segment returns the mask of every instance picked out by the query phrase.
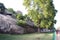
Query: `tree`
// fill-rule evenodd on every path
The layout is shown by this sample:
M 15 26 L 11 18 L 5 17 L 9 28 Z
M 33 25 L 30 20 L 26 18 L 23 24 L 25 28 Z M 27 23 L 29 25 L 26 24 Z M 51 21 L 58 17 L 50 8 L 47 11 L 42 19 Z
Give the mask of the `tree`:
M 26 21 L 22 20 L 18 20 L 17 23 L 17 25 L 21 26 L 25 26 L 26 25 Z
M 38 28 L 38 31 L 39 33 L 40 31 L 39 27 L 40 29 L 41 27 L 44 28 L 49 28 L 53 27 L 54 23 L 56 23 L 56 19 L 55 21 L 54 18 L 56 14 L 57 11 L 55 9 L 53 4 L 53 0 L 24 0 L 24 3 L 23 3 L 26 7 L 28 11 L 28 15 L 32 20 Z
M 16 17 L 18 20 L 23 20 L 23 15 L 21 14 L 17 14 Z
M 0 13 L 2 13 L 3 14 L 6 8 L 5 7 L 3 3 L 0 3 Z
M 8 8 L 8 11 L 13 13 L 13 14 L 17 13 L 11 8 Z
M 16 18 L 18 19 L 17 24 L 17 25 L 21 26 L 25 26 L 26 25 L 26 21 L 25 18 L 26 20 L 26 15 L 23 16 L 22 13 L 18 12 L 17 13 Z

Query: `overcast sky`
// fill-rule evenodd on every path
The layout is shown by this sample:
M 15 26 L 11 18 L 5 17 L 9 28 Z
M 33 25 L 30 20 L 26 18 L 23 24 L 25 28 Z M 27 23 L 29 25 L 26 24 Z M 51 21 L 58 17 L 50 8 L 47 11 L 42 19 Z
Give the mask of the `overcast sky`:
M 1 3 L 4 3 L 5 7 L 8 8 L 12 8 L 16 11 L 19 10 L 23 12 L 23 14 L 26 14 L 27 13 L 25 7 L 23 5 L 23 0 L 0 0 Z M 60 26 L 60 0 L 53 0 L 54 2 L 53 1 L 55 8 L 55 9 L 59 10 L 58 11 L 55 18 L 57 21 L 57 23 L 55 25 L 56 28 Z

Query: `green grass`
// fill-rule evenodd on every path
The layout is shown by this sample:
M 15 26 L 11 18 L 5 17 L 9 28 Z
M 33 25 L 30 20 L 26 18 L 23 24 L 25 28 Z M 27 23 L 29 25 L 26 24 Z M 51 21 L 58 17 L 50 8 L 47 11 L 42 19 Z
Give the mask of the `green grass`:
M 4 34 L 0 34 L 0 40 L 52 40 L 52 36 L 53 38 L 52 33 L 50 34 L 46 33 L 48 34 L 44 33 L 39 34 L 35 33 L 32 33 L 34 34 L 28 34 L 18 35 L 14 35 Z

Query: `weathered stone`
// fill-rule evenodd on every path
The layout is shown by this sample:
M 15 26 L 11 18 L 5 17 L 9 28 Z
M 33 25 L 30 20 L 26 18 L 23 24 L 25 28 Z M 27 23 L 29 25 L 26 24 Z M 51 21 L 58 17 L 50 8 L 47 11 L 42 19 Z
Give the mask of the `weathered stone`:
M 36 31 L 32 28 L 27 28 L 27 32 L 30 33 L 34 33 Z
M 10 33 L 19 34 L 23 34 L 24 32 L 24 28 L 23 28 L 20 26 L 16 25 L 17 20 L 13 18 L 9 15 L 6 15 L 0 14 L 0 31 L 5 32 L 3 33 L 8 33 L 6 32 Z
M 29 33 L 34 33 L 35 31 L 35 29 L 28 26 L 26 29 L 26 32 Z
M 20 26 L 14 25 L 9 26 L 12 27 L 10 29 L 10 33 L 21 34 L 25 33 L 24 32 L 24 28 Z

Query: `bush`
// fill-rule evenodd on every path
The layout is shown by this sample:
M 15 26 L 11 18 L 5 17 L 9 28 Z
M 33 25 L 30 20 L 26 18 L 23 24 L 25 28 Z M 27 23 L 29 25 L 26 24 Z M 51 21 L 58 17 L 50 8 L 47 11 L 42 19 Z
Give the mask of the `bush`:
M 17 21 L 17 25 L 21 26 L 25 26 L 26 24 L 26 22 L 22 20 L 18 20 L 20 21 Z

